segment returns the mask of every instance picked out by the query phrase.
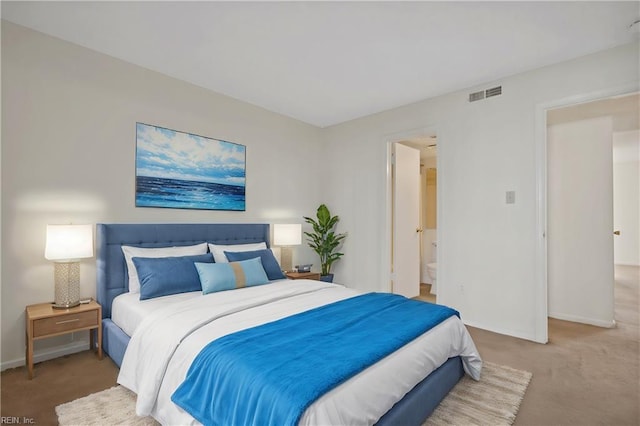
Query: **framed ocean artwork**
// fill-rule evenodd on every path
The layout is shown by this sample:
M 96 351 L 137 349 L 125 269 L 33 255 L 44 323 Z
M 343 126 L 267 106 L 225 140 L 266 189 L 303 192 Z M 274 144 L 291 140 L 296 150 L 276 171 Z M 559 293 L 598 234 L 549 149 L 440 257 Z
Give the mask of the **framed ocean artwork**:
M 150 207 L 192 209 L 245 211 L 246 165 L 246 146 L 238 144 L 142 123 L 136 123 L 136 207 Z

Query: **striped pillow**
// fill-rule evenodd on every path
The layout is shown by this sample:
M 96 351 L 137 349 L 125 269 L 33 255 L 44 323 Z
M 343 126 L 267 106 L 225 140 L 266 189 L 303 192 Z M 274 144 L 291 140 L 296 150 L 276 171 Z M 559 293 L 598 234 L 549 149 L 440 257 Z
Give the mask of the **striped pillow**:
M 269 281 L 262 265 L 260 257 L 237 262 L 221 263 L 195 263 L 202 287 L 203 294 L 235 289 L 245 287 L 267 284 Z

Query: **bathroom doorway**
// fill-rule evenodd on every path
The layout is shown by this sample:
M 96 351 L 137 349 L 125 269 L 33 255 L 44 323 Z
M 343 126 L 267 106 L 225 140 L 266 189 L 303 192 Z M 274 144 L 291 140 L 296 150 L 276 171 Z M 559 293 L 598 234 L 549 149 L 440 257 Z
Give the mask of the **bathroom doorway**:
M 432 135 L 399 141 L 398 143 L 418 150 L 420 154 L 420 195 L 419 204 L 420 235 L 420 291 L 418 299 L 433 303 L 437 302 L 437 197 L 438 178 L 437 173 L 437 136 Z

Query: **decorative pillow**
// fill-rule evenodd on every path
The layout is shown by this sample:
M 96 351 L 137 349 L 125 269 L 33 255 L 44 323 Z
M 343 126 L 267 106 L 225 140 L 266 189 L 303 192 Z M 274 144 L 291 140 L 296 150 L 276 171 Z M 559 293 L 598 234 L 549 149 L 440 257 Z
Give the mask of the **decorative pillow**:
M 122 250 L 124 254 L 128 272 L 129 280 L 129 292 L 138 294 L 140 285 L 136 268 L 132 260 L 133 257 L 150 258 L 155 258 L 196 255 L 207 253 L 207 242 L 195 245 L 153 248 L 138 247 L 130 246 L 122 246 Z
M 178 257 L 148 258 L 134 257 L 133 262 L 137 270 L 140 283 L 140 300 L 144 300 L 162 296 L 201 290 L 200 278 L 193 262 L 198 262 L 201 264 L 213 263 L 213 258 L 211 253 L 201 255 Z
M 240 261 L 256 257 L 260 258 L 264 269 L 269 280 L 285 279 L 285 277 L 280 266 L 274 256 L 272 251 L 268 249 L 263 249 L 263 250 L 240 252 L 231 252 L 225 251 L 225 254 L 229 261 Z
M 197 270 L 202 288 L 203 294 L 235 289 L 244 287 L 261 285 L 269 283 L 268 278 L 263 268 L 260 258 L 256 257 L 248 260 L 238 262 L 216 263 L 194 263 Z
M 267 247 L 265 241 L 260 243 L 241 244 L 233 245 L 220 245 L 209 243 L 209 251 L 212 253 L 216 263 L 224 263 L 228 262 L 228 260 L 224 253 L 225 251 L 234 252 L 255 251 L 256 250 L 266 249 Z

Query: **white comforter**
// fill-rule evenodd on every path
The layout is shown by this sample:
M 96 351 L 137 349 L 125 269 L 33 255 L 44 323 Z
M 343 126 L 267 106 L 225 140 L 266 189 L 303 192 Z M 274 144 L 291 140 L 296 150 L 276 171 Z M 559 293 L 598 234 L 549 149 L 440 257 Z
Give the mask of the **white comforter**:
M 139 416 L 151 415 L 163 424 L 200 424 L 171 400 L 171 395 L 184 379 L 191 363 L 204 346 L 213 340 L 231 333 L 360 294 L 355 291 L 341 286 L 308 280 L 283 281 L 266 285 L 210 294 L 179 302 L 172 306 L 160 309 L 144 320 L 136 330 L 127 348 L 117 382 L 138 394 L 136 411 Z M 479 379 L 482 363 L 474 344 L 462 322 L 456 316 L 448 319 L 412 342 L 324 395 L 307 409 L 300 421 L 300 425 L 325 424 L 373 424 L 411 389 L 450 357 L 462 355 L 465 372 L 475 379 Z

